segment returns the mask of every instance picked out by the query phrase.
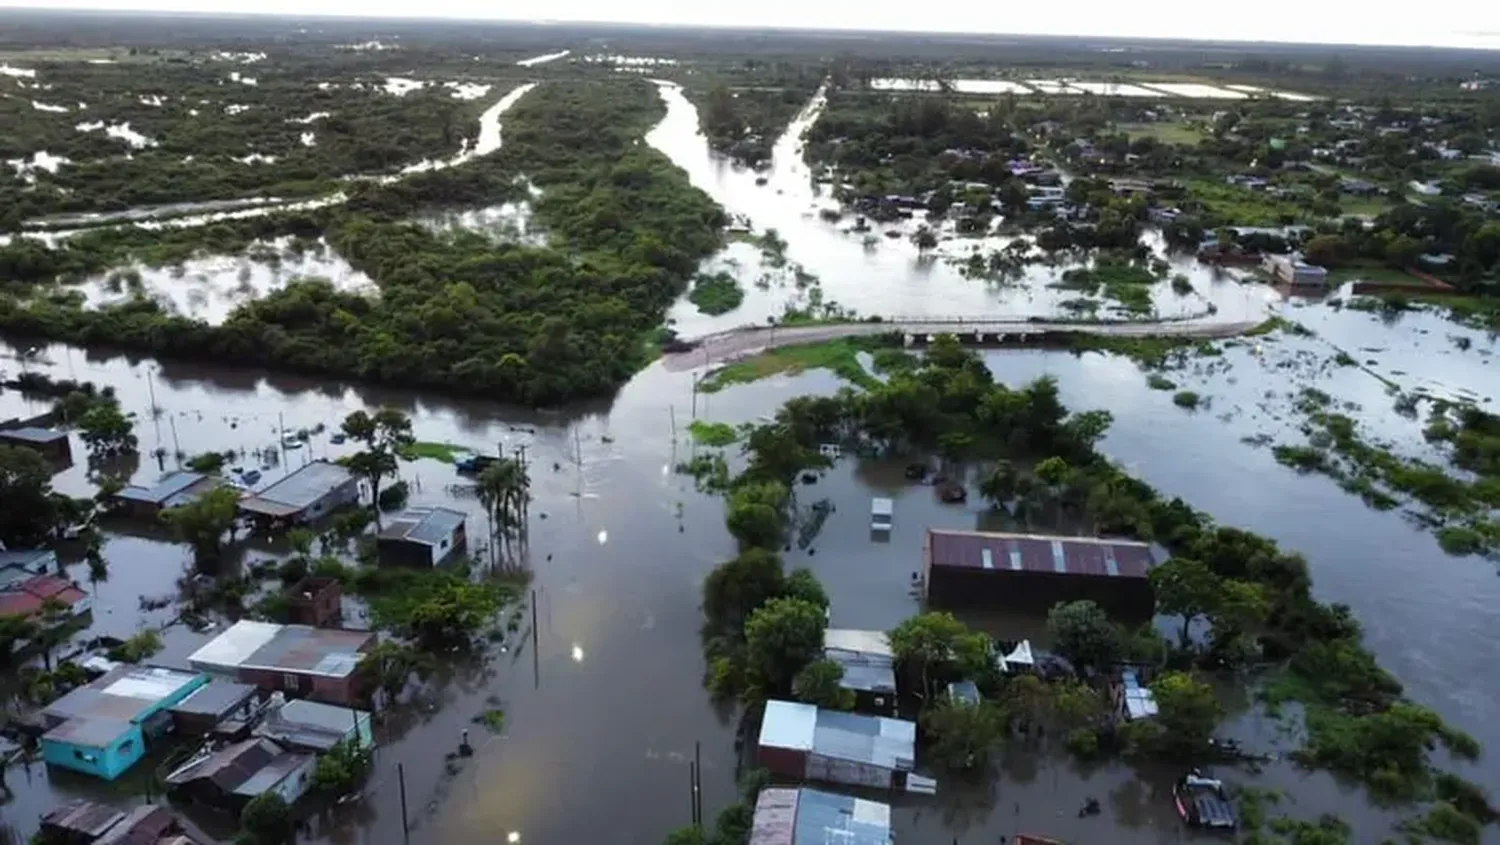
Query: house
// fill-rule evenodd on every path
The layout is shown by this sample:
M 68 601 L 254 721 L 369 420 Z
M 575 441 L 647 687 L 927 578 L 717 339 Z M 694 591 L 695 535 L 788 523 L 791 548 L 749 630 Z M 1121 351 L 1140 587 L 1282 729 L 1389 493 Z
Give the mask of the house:
M 58 571 L 58 560 L 55 552 L 43 549 L 35 549 L 0 551 L 0 590 L 10 585 L 50 571 Z
M 377 640 L 375 633 L 368 632 L 241 620 L 189 657 L 188 664 L 195 669 L 217 677 L 255 685 L 269 691 L 280 691 L 292 696 L 348 705 L 358 702 L 363 695 L 362 673 L 357 670 L 364 653 L 373 648 Z
M 1321 267 L 1308 264 L 1295 255 L 1287 255 L 1267 254 L 1262 260 L 1262 267 L 1272 278 L 1273 282 L 1297 286 L 1327 286 L 1327 270 Z
M 890 845 L 894 842 L 890 805 L 806 788 L 766 787 L 757 798 L 749 840 L 750 845 L 877 845 Z
M 143 518 L 155 518 L 163 511 L 182 506 L 191 502 L 223 484 L 220 478 L 190 471 L 173 471 L 165 474 L 156 482 L 150 486 L 130 485 L 123 488 L 111 499 L 115 506 L 126 515 Z
M 194 737 L 216 734 L 236 735 L 248 729 L 250 719 L 260 708 L 265 697 L 264 693 L 255 686 L 215 678 L 169 708 L 176 735 Z
M 1151 689 L 1140 682 L 1138 672 L 1133 669 L 1126 669 L 1121 672 L 1119 681 L 1111 687 L 1114 708 L 1119 718 L 1127 722 L 1150 718 L 1158 715 L 1158 707 Z
M 828 781 L 842 784 L 923 792 L 935 792 L 935 782 L 911 773 L 915 766 L 915 724 L 908 721 L 827 710 L 808 704 L 771 700 L 766 705 L 757 747 L 757 761 L 774 775 L 790 778 Z
M 922 582 L 927 600 L 935 605 L 980 603 L 989 605 L 1047 607 L 1059 602 L 1088 599 L 1126 615 L 1150 617 L 1155 602 L 1147 574 L 1156 562 L 1156 553 L 1148 543 L 1124 540 L 1011 533 L 929 529 L 924 544 Z
M 380 564 L 425 567 L 438 566 L 466 549 L 465 523 L 467 514 L 459 510 L 443 507 L 412 507 L 387 521 L 377 536 L 377 548 Z
M 269 522 L 304 524 L 316 521 L 339 507 L 359 502 L 359 487 L 356 477 L 343 467 L 325 460 L 307 463 L 258 493 L 247 496 L 240 503 L 240 511 L 254 519 Z
M 285 595 L 288 602 L 288 618 L 291 623 L 318 627 L 335 627 L 342 618 L 342 585 L 336 578 L 308 576 L 286 590 Z
M 49 460 L 62 463 L 70 463 L 72 458 L 68 432 L 56 429 L 30 426 L 0 430 L 0 446 L 8 446 L 26 448 L 39 452 Z
M 263 721 L 253 730 L 255 736 L 274 740 L 282 746 L 296 750 L 317 753 L 327 752 L 342 742 L 354 742 L 367 749 L 374 744 L 369 712 L 302 700 L 287 701 L 274 694 Z
M 49 729 L 40 739 L 45 762 L 113 781 L 144 755 L 147 740 L 161 736 L 171 726 L 171 716 L 164 712 L 209 681 L 203 674 L 152 666 L 124 665 L 58 699 L 44 709 L 41 716 Z
M 315 754 L 289 751 L 270 739 L 254 737 L 214 750 L 204 749 L 165 777 L 166 787 L 172 794 L 238 814 L 251 799 L 266 793 L 275 793 L 291 806 L 311 788 L 317 758 Z
M 1408 187 L 1411 192 L 1421 196 L 1438 196 L 1442 194 L 1442 190 L 1441 186 L 1434 182 L 1424 182 L 1413 180 L 1408 183 Z
M 40 840 L 54 845 L 169 845 L 195 845 L 195 840 L 186 834 L 182 820 L 161 805 L 146 804 L 125 812 L 106 805 L 90 801 L 78 801 L 52 809 L 40 819 Z
M 92 597 L 73 583 L 60 576 L 43 574 L 29 576 L 23 580 L 14 580 L 0 588 L 0 617 L 13 616 L 40 618 L 44 612 L 46 603 L 50 600 L 60 603 L 68 608 L 67 622 L 92 611 Z
M 880 631 L 829 628 L 824 633 L 824 657 L 838 664 L 845 670 L 839 686 L 854 692 L 859 708 L 867 711 L 893 715 L 896 710 L 896 682 L 893 653 L 887 633 Z

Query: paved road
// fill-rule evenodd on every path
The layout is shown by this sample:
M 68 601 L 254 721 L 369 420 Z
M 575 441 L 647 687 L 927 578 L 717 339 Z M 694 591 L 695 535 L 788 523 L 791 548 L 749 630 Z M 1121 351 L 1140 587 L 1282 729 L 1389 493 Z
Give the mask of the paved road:
M 898 331 L 910 334 L 974 333 L 1020 335 L 1051 333 L 1068 333 L 1125 337 L 1148 337 L 1223 338 L 1237 336 L 1255 327 L 1259 323 L 1228 323 L 1203 320 L 1172 322 L 1129 322 L 1092 324 L 983 320 L 959 324 L 951 321 L 930 322 L 914 319 L 874 323 L 866 322 L 771 328 L 758 326 L 748 326 L 697 338 L 698 348 L 688 352 L 670 353 L 664 356 L 664 367 L 674 371 L 684 371 L 742 357 L 776 347 L 822 342 L 840 338 L 875 335 Z

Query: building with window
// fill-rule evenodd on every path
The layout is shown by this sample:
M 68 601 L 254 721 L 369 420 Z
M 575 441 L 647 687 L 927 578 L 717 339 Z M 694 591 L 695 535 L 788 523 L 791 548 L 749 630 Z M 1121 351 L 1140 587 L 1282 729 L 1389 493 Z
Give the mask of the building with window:
M 775 776 L 928 793 L 936 792 L 936 782 L 914 774 L 916 725 L 908 721 L 827 710 L 808 704 L 774 700 L 766 704 L 758 744 L 757 761 Z
M 263 720 L 253 730 L 256 736 L 274 740 L 282 746 L 296 750 L 318 753 L 327 752 L 340 742 L 353 742 L 364 748 L 372 747 L 374 743 L 369 712 L 361 710 L 302 700 L 292 701 L 276 698 L 275 694 Z
M 438 566 L 466 549 L 466 514 L 461 511 L 444 507 L 413 507 L 386 521 L 376 540 L 380 564 L 425 567 Z
M 50 730 L 40 739 L 45 762 L 113 781 L 145 755 L 147 742 L 162 735 L 172 723 L 168 709 L 208 682 L 206 675 L 160 667 L 127 665 L 115 669 L 58 699 L 43 710 L 42 717 Z
M 251 518 L 263 522 L 300 525 L 315 522 L 341 506 L 357 503 L 359 499 L 358 480 L 345 468 L 329 461 L 319 460 L 300 467 L 258 493 L 243 498 L 240 503 L 241 512 Z
M 155 518 L 164 511 L 185 505 L 222 485 L 223 479 L 191 471 L 174 471 L 166 473 L 152 485 L 129 485 L 123 488 L 111 500 L 122 513 L 141 518 Z
M 26 448 L 40 453 L 49 460 L 61 463 L 70 463 L 72 458 L 68 433 L 57 429 L 29 426 L 15 428 L 0 430 L 0 445 Z
M 167 789 L 175 795 L 238 814 L 249 801 L 262 794 L 275 793 L 291 806 L 311 788 L 317 757 L 313 754 L 289 751 L 270 739 L 255 737 L 214 750 L 203 750 L 167 775 L 165 781 Z
M 750 845 L 828 845 L 833 842 L 842 845 L 889 845 L 895 841 L 891 826 L 891 808 L 887 804 L 805 788 L 769 787 L 761 790 L 757 799 L 749 841 Z
M 188 658 L 190 667 L 217 677 L 254 685 L 269 691 L 280 691 L 292 698 L 305 698 L 337 704 L 352 705 L 363 699 L 366 690 L 363 675 L 357 668 L 365 653 L 375 646 L 377 638 L 374 632 L 269 623 L 242 619 Z

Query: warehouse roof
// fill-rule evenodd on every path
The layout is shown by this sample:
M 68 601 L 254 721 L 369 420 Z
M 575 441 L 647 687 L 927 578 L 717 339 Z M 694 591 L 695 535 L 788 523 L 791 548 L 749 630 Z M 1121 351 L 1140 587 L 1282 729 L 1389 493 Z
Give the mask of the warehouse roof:
M 375 638 L 374 633 L 296 625 L 280 625 L 243 619 L 189 657 L 189 664 L 203 670 L 233 671 L 244 667 L 343 678 L 352 673 L 362 657 L 360 649 Z
M 813 752 L 824 757 L 867 763 L 887 769 L 910 771 L 915 767 L 915 724 L 907 721 L 825 710 L 806 704 L 774 700 L 767 703 L 760 738 L 760 745 Z
M 1027 534 L 929 529 L 927 544 L 931 566 L 1098 577 L 1144 578 L 1156 560 L 1150 544 L 1139 541 Z
M 845 845 L 888 845 L 895 839 L 891 830 L 889 805 L 805 788 L 766 788 L 758 796 L 749 843 L 753 845 L 824 845 L 835 842 Z
M 447 539 L 452 532 L 464 524 L 467 515 L 462 511 L 444 507 L 413 507 L 388 520 L 378 536 L 383 540 L 400 540 L 430 546 L 435 546 Z

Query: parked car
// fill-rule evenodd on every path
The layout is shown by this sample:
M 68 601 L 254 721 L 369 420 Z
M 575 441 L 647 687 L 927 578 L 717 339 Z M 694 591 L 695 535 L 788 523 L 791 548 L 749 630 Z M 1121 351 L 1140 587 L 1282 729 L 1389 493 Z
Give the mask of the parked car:
M 1173 796 L 1177 812 L 1184 822 L 1193 827 L 1221 830 L 1233 830 L 1238 826 L 1233 807 L 1226 794 L 1221 780 L 1206 777 L 1198 770 L 1194 769 L 1186 774 L 1173 785 Z

